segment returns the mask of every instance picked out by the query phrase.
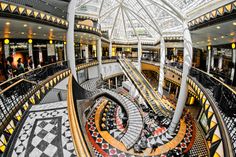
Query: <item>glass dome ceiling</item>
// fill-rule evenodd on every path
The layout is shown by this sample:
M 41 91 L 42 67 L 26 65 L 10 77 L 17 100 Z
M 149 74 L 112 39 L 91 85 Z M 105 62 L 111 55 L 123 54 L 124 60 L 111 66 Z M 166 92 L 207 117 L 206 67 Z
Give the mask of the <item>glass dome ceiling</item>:
M 139 40 L 151 43 L 157 43 L 160 39 L 160 33 L 165 37 L 181 37 L 183 30 L 182 24 L 183 18 L 187 13 L 213 0 L 146 0 L 80 0 L 77 7 L 76 12 L 77 15 L 90 16 L 98 18 L 101 25 L 101 30 L 109 32 L 109 37 L 112 41 L 121 42 L 136 42 Z

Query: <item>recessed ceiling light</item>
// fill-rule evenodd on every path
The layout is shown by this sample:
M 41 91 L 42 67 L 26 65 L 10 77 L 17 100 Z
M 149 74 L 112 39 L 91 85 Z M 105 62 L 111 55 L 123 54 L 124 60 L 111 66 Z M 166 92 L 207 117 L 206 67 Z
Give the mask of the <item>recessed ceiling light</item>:
M 233 22 L 233 25 L 236 26 L 236 22 Z
M 4 24 L 9 25 L 10 25 L 10 22 L 7 22 Z
M 53 31 L 53 29 L 50 29 L 50 31 Z
M 217 38 L 214 38 L 214 40 L 217 40 Z
M 26 33 L 22 32 L 20 33 L 23 35 Z
M 40 27 L 39 25 L 38 29 L 42 29 L 41 25 Z
M 46 34 L 43 35 L 46 36 Z
M 222 40 L 224 37 L 225 36 L 221 36 Z
M 233 32 L 229 34 L 232 36 L 234 36 L 236 34 Z
M 215 28 L 219 29 L 222 27 L 218 26 Z
M 36 33 L 33 33 L 33 35 L 36 35 Z
M 26 27 L 29 25 L 25 24 L 22 26 Z

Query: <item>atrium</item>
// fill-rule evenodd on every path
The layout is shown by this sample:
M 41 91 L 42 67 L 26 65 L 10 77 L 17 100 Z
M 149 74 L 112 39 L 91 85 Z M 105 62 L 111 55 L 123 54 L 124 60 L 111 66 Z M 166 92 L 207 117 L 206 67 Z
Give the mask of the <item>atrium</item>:
M 0 0 L 0 157 L 133 157 L 236 157 L 236 6 L 236 0 Z

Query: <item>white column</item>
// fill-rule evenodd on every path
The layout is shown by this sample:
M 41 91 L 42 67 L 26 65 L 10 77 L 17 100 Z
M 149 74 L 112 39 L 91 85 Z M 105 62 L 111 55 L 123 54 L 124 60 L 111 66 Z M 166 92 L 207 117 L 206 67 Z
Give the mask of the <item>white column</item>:
M 213 48 L 212 50 L 211 59 L 211 67 L 213 70 L 215 65 L 214 64 L 214 54 L 218 53 L 217 52 L 217 48 Z
M 160 48 L 160 70 L 159 79 L 158 92 L 162 97 L 163 95 L 163 87 L 164 77 L 164 73 L 165 57 L 165 42 L 163 37 L 161 37 Z
M 186 101 L 188 94 L 187 95 L 188 89 L 187 79 L 189 72 L 189 71 L 192 65 L 192 58 L 193 54 L 192 45 L 191 35 L 187 25 L 187 22 L 184 22 L 183 26 L 184 28 L 184 61 L 182 77 L 180 90 L 176 108 L 172 121 L 169 128 L 169 131 L 173 133 L 176 128 L 177 124 L 178 124 L 182 114 L 183 110 L 185 106 Z
M 207 73 L 210 73 L 211 61 L 211 49 L 209 47 L 208 52 L 207 65 Z
M 233 81 L 234 80 L 235 70 L 236 56 L 236 49 L 233 49 L 232 59 L 233 67 L 231 73 L 231 80 Z
M 115 78 L 115 82 L 116 90 L 118 87 L 118 80 L 116 76 Z
M 123 81 L 126 81 L 126 77 L 127 76 L 123 75 Z
M 67 37 L 67 55 L 69 63 L 69 66 L 71 70 L 71 72 L 75 78 L 77 80 L 78 80 L 77 78 L 76 71 L 75 58 L 74 41 L 74 30 L 75 14 L 75 9 L 77 2 L 77 0 L 71 0 L 68 6 L 67 17 L 68 24 Z
M 139 69 L 138 69 L 141 73 L 141 64 L 142 50 L 142 45 L 140 39 L 138 42 L 138 65 Z
M 220 70 L 222 69 L 222 66 L 223 66 L 223 52 L 221 52 L 221 54 L 218 61 L 218 68 Z M 222 51 L 222 50 L 221 50 Z
M 175 98 L 178 98 L 178 89 L 179 87 L 177 85 L 176 89 Z
M 10 48 L 9 44 L 4 44 L 4 53 L 6 58 L 9 57 L 10 53 Z
M 64 44 L 64 59 L 66 62 L 67 58 L 67 53 L 66 48 L 66 44 Z
M 170 94 L 171 89 L 172 85 L 170 82 L 168 93 Z
M 28 43 L 28 46 L 29 56 L 31 56 L 32 62 L 32 68 L 34 69 L 35 68 L 34 61 L 33 52 L 32 43 Z
M 89 63 L 89 58 L 88 45 L 84 45 L 84 48 L 85 52 L 84 50 L 85 56 L 84 54 L 86 62 L 87 63 Z
M 112 41 L 110 41 L 109 48 L 109 58 L 113 57 L 112 56 Z
M 102 50 L 101 39 L 100 37 L 97 41 L 97 59 L 99 63 L 98 69 L 99 73 L 99 79 L 101 77 L 102 71 Z
M 109 78 L 108 81 L 108 88 L 111 89 L 111 82 Z

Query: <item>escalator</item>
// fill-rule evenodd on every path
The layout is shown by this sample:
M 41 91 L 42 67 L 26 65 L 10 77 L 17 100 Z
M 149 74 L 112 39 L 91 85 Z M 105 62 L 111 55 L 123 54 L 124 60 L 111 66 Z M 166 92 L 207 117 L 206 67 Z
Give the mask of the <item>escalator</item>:
M 157 94 L 145 78 L 137 69 L 131 62 L 125 59 L 119 59 L 119 61 L 123 70 L 127 76 L 136 87 L 139 92 L 144 99 L 145 101 L 158 116 L 162 116 L 171 118 L 171 117 L 173 114 L 172 110 L 174 109 L 172 108 L 163 102 L 161 97 Z

